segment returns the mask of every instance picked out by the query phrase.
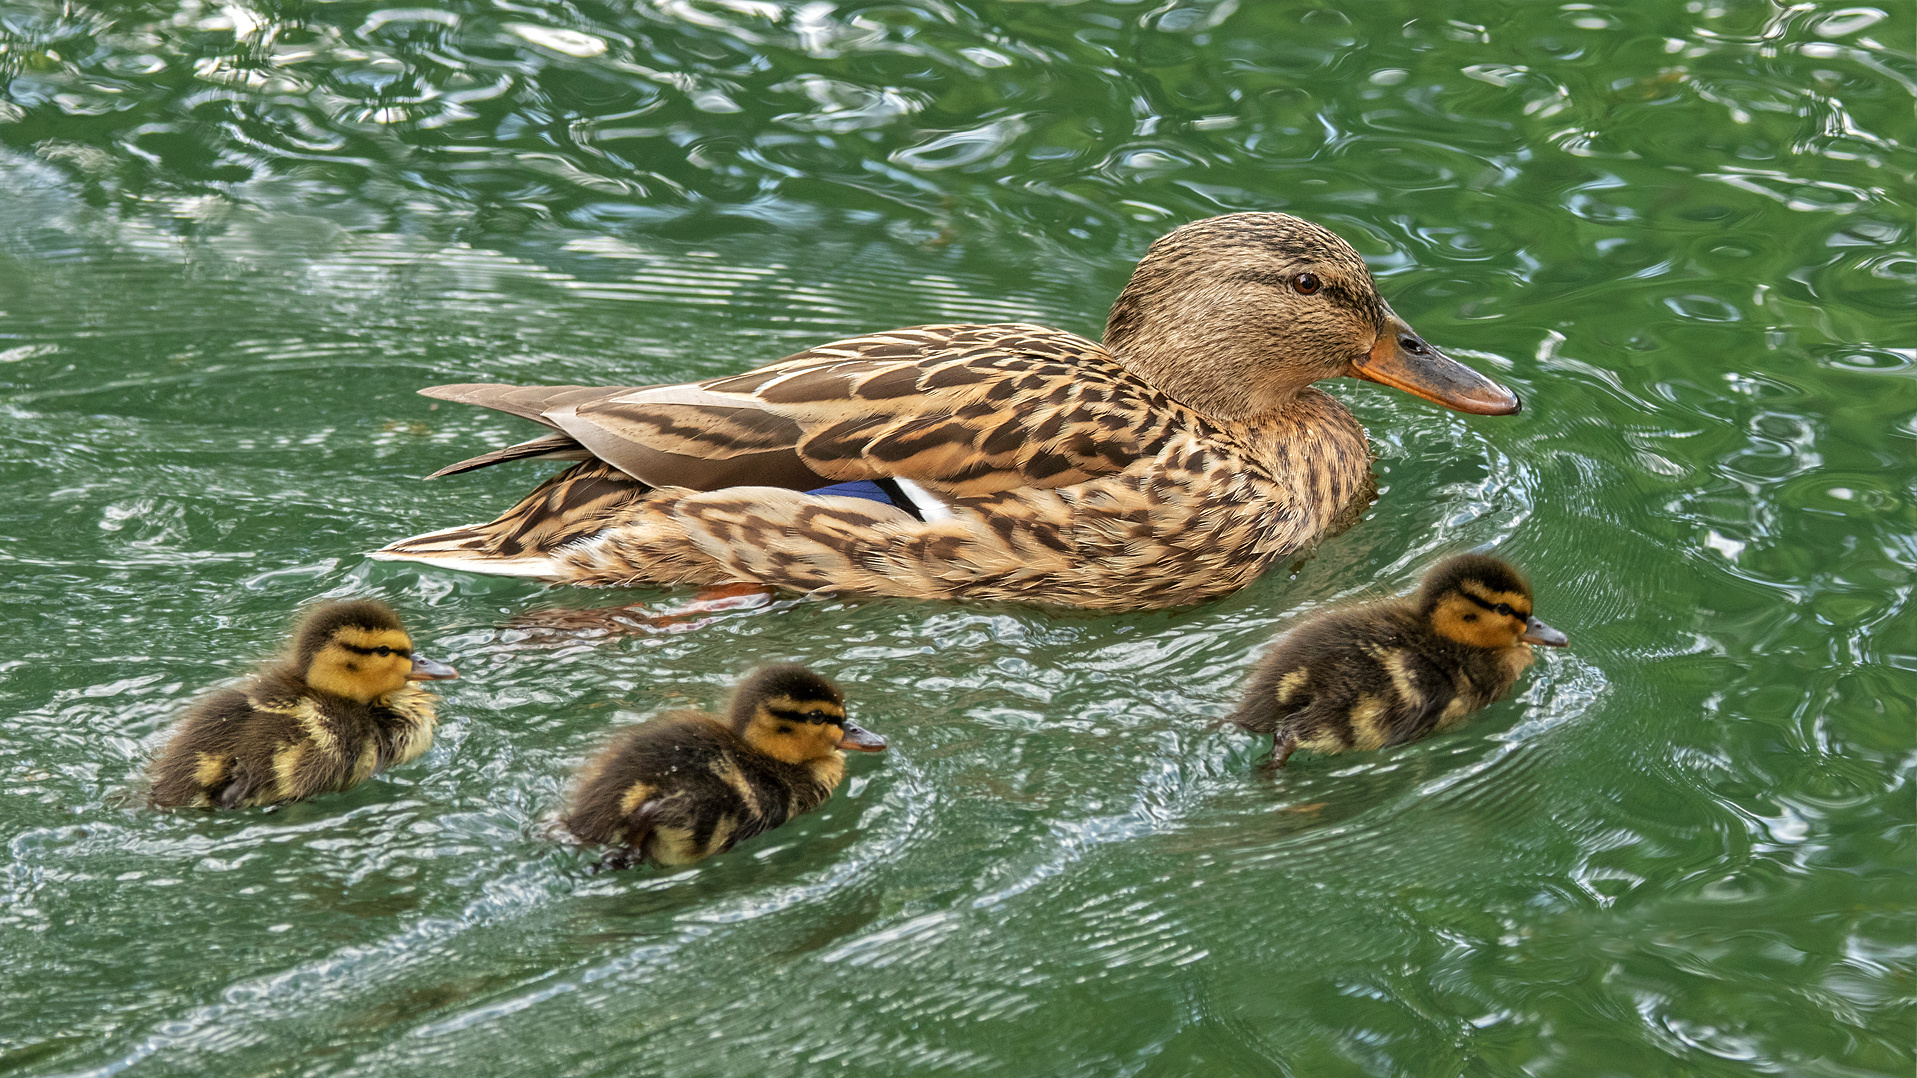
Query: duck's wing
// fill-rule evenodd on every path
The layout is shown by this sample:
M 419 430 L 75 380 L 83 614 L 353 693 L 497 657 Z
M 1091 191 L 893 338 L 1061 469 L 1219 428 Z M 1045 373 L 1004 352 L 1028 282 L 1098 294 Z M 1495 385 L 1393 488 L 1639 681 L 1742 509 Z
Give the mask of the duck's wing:
M 429 396 L 487 406 L 541 422 L 560 433 L 453 466 L 449 471 L 526 457 L 589 454 L 650 486 L 679 486 L 707 492 L 733 486 L 772 486 L 803 490 L 862 479 L 905 478 L 956 496 L 979 496 L 1022 487 L 1053 488 L 1119 472 L 1162 448 L 1181 408 L 1133 378 L 1097 344 L 1062 331 L 1021 324 L 914 327 L 835 342 L 750 373 L 679 385 L 604 388 L 453 385 L 423 390 Z

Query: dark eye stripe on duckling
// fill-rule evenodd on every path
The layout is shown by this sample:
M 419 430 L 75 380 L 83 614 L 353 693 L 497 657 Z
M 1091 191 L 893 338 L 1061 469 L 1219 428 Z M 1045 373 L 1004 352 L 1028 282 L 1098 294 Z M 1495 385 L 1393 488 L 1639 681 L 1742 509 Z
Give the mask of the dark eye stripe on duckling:
M 768 707 L 769 714 L 784 721 L 800 723 L 843 725 L 846 721 L 844 715 L 836 715 L 818 709 L 803 711 L 785 708 Z
M 340 641 L 334 641 L 337 645 L 353 653 L 365 656 L 377 655 L 382 657 L 396 655 L 402 657 L 409 658 L 412 652 L 410 648 L 399 648 L 382 645 L 377 647 L 364 647 Z
M 1460 589 L 1458 593 L 1485 610 L 1491 611 L 1506 616 L 1529 617 L 1529 610 L 1520 610 L 1506 603 L 1500 602 L 1494 603 L 1467 590 Z

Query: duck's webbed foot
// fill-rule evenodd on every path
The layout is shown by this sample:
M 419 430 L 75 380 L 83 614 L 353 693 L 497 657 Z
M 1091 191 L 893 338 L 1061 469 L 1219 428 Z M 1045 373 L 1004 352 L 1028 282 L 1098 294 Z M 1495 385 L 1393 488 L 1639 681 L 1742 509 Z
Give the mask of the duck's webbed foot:
M 644 801 L 628 816 L 622 845 L 609 851 L 596 866 L 595 871 L 616 871 L 643 865 L 649 860 L 645 848 L 652 833 L 656 819 L 665 806 L 657 798 Z
M 580 609 L 556 607 L 530 610 L 514 617 L 507 624 L 511 628 L 541 633 L 563 633 L 577 635 L 623 635 L 696 629 L 710 623 L 714 616 L 728 612 L 758 609 L 770 605 L 775 595 L 774 589 L 764 584 L 739 582 L 730 584 L 703 586 L 692 599 L 680 606 L 660 611 L 641 605 Z
M 1297 743 L 1295 739 L 1285 734 L 1274 734 L 1272 757 L 1263 766 L 1264 770 L 1275 772 L 1284 768 L 1292 754 L 1296 751 Z
M 775 588 L 756 582 L 734 582 L 726 584 L 702 586 L 694 597 L 683 606 L 657 615 L 648 621 L 654 628 L 667 628 L 683 625 L 690 629 L 706 623 L 694 620 L 703 616 L 737 610 L 756 609 L 770 604 L 776 596 Z
M 593 872 L 616 871 L 642 866 L 647 860 L 645 853 L 640 849 L 632 847 L 622 847 L 607 852 L 593 868 Z
M 231 809 L 243 807 L 247 804 L 259 786 L 249 771 L 241 765 L 239 759 L 234 759 L 229 766 L 228 780 L 225 786 L 212 796 L 213 804 L 222 809 Z

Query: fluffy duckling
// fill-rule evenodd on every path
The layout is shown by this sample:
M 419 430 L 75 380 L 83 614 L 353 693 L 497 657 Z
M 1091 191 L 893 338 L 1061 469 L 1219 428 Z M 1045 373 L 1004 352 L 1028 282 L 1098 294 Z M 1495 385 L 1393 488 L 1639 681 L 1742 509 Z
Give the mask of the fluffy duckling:
M 842 694 L 831 682 L 796 664 L 779 664 L 758 671 L 741 684 L 725 719 L 693 710 L 670 713 L 620 733 L 606 750 L 586 766 L 564 826 L 579 840 L 621 847 L 602 862 L 605 868 L 623 868 L 648 859 L 664 865 L 688 864 L 727 850 L 737 842 L 776 827 L 824 802 L 844 777 L 844 751 L 881 752 L 887 742 L 847 719 Z
M 327 603 L 311 610 L 297 623 L 289 656 L 263 667 L 249 681 L 201 700 L 186 712 L 165 749 L 151 766 L 150 803 L 155 807 L 237 808 L 296 800 L 351 787 L 382 768 L 414 759 L 430 746 L 436 723 L 436 697 L 410 682 L 457 678 L 454 668 L 413 653 L 412 642 L 395 613 L 383 603 L 362 600 Z
M 1407 598 L 1325 613 L 1289 630 L 1257 668 L 1244 701 L 1228 720 L 1250 731 L 1273 734 L 1273 767 L 1281 768 L 1298 747 L 1326 753 L 1376 749 L 1412 741 L 1457 725 L 1469 714 L 1504 696 L 1534 659 L 1531 644 L 1564 647 L 1567 636 L 1534 617 L 1531 587 L 1520 573 L 1502 560 L 1482 555 L 1463 555 L 1444 561 L 1428 572 L 1418 592 Z

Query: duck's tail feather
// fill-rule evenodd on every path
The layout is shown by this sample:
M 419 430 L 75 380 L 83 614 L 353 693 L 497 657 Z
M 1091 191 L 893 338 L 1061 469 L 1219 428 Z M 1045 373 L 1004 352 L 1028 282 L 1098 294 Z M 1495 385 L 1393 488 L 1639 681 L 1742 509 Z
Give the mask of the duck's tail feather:
M 427 476 L 428 480 L 469 471 L 504 462 L 529 459 L 588 460 L 592 454 L 570 436 L 562 433 L 555 433 L 467 459 L 445 467 Z
M 543 414 L 551 408 L 631 391 L 639 387 L 525 386 L 497 384 L 464 383 L 435 386 L 419 390 L 419 394 L 436 399 L 472 404 L 504 412 L 552 427 L 557 425 Z
M 586 460 L 552 476 L 493 522 L 445 529 L 400 540 L 370 555 L 377 559 L 423 562 L 471 572 L 522 577 L 554 577 L 558 569 L 551 555 L 561 547 L 597 534 L 622 511 L 644 497 L 652 488 L 600 460 Z

